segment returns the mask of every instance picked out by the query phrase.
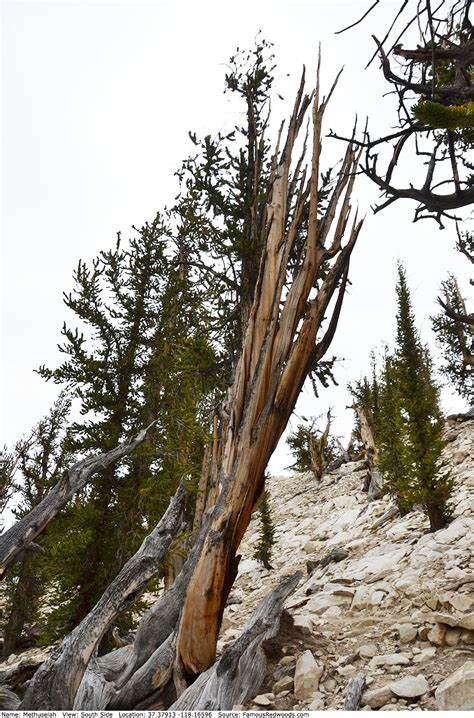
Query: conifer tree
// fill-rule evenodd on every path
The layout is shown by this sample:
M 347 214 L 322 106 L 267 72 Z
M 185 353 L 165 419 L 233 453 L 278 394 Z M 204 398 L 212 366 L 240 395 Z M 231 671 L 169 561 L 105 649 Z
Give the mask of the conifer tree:
M 151 224 L 145 224 L 127 245 L 119 237 L 114 250 L 100 253 L 90 267 L 81 261 L 75 273 L 75 291 L 65 296 L 65 303 L 74 313 L 81 328 L 63 327 L 65 361 L 54 371 L 41 366 L 40 373 L 46 378 L 67 386 L 80 401 L 83 419 L 72 424 L 70 446 L 79 453 L 92 449 L 106 451 L 140 428 L 156 419 L 156 428 L 136 453 L 93 479 L 89 486 L 67 507 L 54 525 L 56 540 L 49 559 L 52 611 L 47 618 L 52 637 L 73 627 L 87 614 L 125 562 L 135 551 L 150 528 L 162 515 L 181 478 L 186 476 L 190 485 L 196 483 L 207 433 L 208 396 L 216 381 L 212 368 L 218 361 L 210 343 L 202 291 L 191 282 L 182 262 L 183 248 L 174 246 L 164 220 L 158 215 Z M 128 614 L 119 621 L 121 631 L 130 630 L 132 618 Z
M 330 435 L 331 417 L 331 412 L 329 410 L 325 429 L 321 430 L 317 425 L 318 418 L 309 419 L 306 423 L 300 423 L 293 432 L 290 433 L 286 441 L 295 460 L 289 468 L 297 472 L 306 472 L 311 471 L 319 481 L 321 478 L 327 465 L 336 458 L 337 452 L 337 446 L 334 437 Z
M 66 394 L 62 393 L 47 416 L 36 425 L 28 437 L 17 442 L 12 453 L 14 457 L 14 486 L 16 493 L 16 505 L 13 509 L 14 518 L 22 518 L 39 504 L 47 492 L 58 480 L 62 472 L 72 458 L 67 449 L 67 426 L 71 403 L 70 399 Z M 33 628 L 40 615 L 40 602 L 47 587 L 46 559 L 49 541 L 47 531 L 39 538 L 34 550 L 28 550 L 8 575 L 3 588 L 3 602 L 1 616 L 3 639 L 2 655 L 4 659 L 15 651 L 24 634 Z
M 384 492 L 393 495 L 402 516 L 411 509 L 415 501 L 415 497 L 411 495 L 408 477 L 409 473 L 410 459 L 407 445 L 405 439 L 405 423 L 402 412 L 401 389 L 394 357 L 386 353 L 382 370 L 380 397 L 380 408 L 377 434 L 378 456 L 378 467 L 384 478 Z
M 431 318 L 433 328 L 437 336 L 437 340 L 442 352 L 443 361 L 440 370 L 443 376 L 470 405 L 474 404 L 474 314 L 468 312 L 465 301 L 454 275 L 450 274 L 441 286 L 441 296 L 437 299 L 443 311 Z M 470 263 L 474 265 L 474 236 L 468 232 L 462 233 L 458 231 L 458 238 L 456 247 Z
M 275 544 L 275 529 L 271 513 L 268 491 L 265 491 L 259 509 L 259 539 L 253 557 L 260 562 L 266 569 L 270 570 L 273 568 L 270 563 L 273 545 Z
M 417 333 L 405 271 L 400 262 L 398 269 L 398 281 L 396 289 L 398 306 L 396 344 L 393 367 L 390 362 L 385 382 L 399 395 L 392 397 L 392 401 L 400 403 L 400 410 L 397 414 L 396 436 L 401 414 L 404 424 L 403 441 L 407 455 L 406 473 L 403 479 L 395 472 L 393 476 L 395 495 L 402 506 L 421 505 L 429 518 L 431 531 L 435 531 L 445 526 L 451 516 L 449 500 L 454 482 L 443 469 L 441 454 L 445 444 L 442 437 L 444 423 L 439 403 L 439 390 L 433 377 L 432 361 L 427 347 L 423 346 Z

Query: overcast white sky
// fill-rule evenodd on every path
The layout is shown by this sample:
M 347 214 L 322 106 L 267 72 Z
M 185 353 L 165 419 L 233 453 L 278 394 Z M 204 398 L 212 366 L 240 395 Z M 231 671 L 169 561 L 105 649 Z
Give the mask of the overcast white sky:
M 54 368 L 60 359 L 56 348 L 65 314 L 61 292 L 71 290 L 71 274 L 79 258 L 88 260 L 114 244 L 117 229 L 127 235 L 129 228 L 152 218 L 177 193 L 174 172 L 190 150 L 188 130 L 207 135 L 231 128 L 238 118 L 229 96 L 223 95 L 225 63 L 237 47 L 250 47 L 258 30 L 276 45 L 277 87 L 287 100 L 274 108 L 282 117 L 292 98 L 304 62 L 313 74 L 318 42 L 323 42 L 323 83 L 327 87 L 341 65 L 346 65 L 326 123 L 341 134 L 349 132 L 356 112 L 382 131 L 394 123 L 392 99 L 381 99 L 387 89 L 376 64 L 368 71 L 363 70 L 372 49 L 370 34 L 383 34 L 398 4 L 385 0 L 362 26 L 337 37 L 333 32 L 359 16 L 370 3 L 329 1 L 295 2 L 157 2 L 99 2 L 3 3 L 2 8 L 2 363 L 2 422 L 0 443 L 11 444 L 46 412 L 59 391 L 32 372 L 42 363 Z M 347 360 L 338 372 L 340 388 L 326 391 L 317 402 L 308 388 L 298 404 L 298 414 L 319 414 L 335 406 L 337 431 L 349 435 L 352 422 L 345 385 L 368 369 L 370 349 L 394 337 L 394 289 L 397 257 L 405 262 L 423 340 L 432 342 L 428 316 L 436 310 L 435 297 L 448 270 L 458 274 L 467 293 L 467 262 L 454 251 L 454 227 L 440 232 L 433 222 L 412 223 L 414 205 L 405 201 L 373 217 L 369 208 L 378 194 L 366 180 L 357 189 L 361 211 L 369 213 L 352 263 L 351 286 L 332 351 Z M 333 140 L 326 140 L 326 161 L 333 164 L 344 149 Z M 270 467 L 276 473 L 290 462 L 284 446 L 273 457 Z M 446 390 L 444 398 L 446 412 L 463 409 L 463 403 Z

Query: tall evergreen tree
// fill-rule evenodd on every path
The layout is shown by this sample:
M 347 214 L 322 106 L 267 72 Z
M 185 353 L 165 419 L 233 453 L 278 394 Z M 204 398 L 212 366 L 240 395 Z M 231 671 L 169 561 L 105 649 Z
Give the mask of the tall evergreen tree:
M 400 380 L 395 359 L 386 352 L 384 359 L 381 380 L 379 420 L 377 429 L 378 467 L 384 478 L 384 491 L 394 497 L 402 515 L 411 509 L 417 500 L 410 489 L 409 476 L 410 459 L 408 446 L 405 439 L 406 424 L 403 415 Z
M 55 607 L 49 615 L 50 630 L 61 633 L 77 624 L 90 610 L 113 578 L 163 512 L 183 475 L 192 485 L 198 476 L 207 431 L 204 419 L 209 411 L 208 396 L 216 381 L 211 369 L 218 361 L 208 337 L 207 314 L 200 288 L 192 283 L 182 261 L 182 251 L 171 242 L 169 233 L 161 217 L 157 216 L 152 224 L 145 224 L 127 246 L 119 238 L 114 250 L 100 253 L 90 268 L 81 261 L 75 274 L 76 289 L 64 299 L 81 325 L 81 329 L 63 326 L 65 360 L 55 371 L 42 367 L 39 372 L 46 378 L 68 386 L 80 401 L 83 418 L 71 426 L 71 447 L 78 453 L 92 448 L 107 451 L 136 430 L 156 419 L 156 429 L 136 454 L 97 476 L 66 510 L 55 524 L 57 539 L 49 563 L 52 583 L 51 602 Z M 130 629 L 130 617 L 123 617 L 121 630 Z
M 389 358 L 385 365 L 384 388 L 384 398 L 387 404 L 384 408 L 386 423 L 382 429 L 381 444 L 386 448 L 382 455 L 382 462 L 388 468 L 389 486 L 403 510 L 420 503 L 429 518 L 431 532 L 440 529 L 449 521 L 451 510 L 449 499 L 452 493 L 453 481 L 444 469 L 441 459 L 441 453 L 445 444 L 442 437 L 444 424 L 439 402 L 439 390 L 433 377 L 432 361 L 427 347 L 422 344 L 417 331 L 405 271 L 400 262 L 398 267 L 397 300 L 397 332 L 394 359 Z M 395 449 L 392 441 L 398 446 L 399 458 L 394 457 Z M 390 421 L 390 411 L 396 412 Z

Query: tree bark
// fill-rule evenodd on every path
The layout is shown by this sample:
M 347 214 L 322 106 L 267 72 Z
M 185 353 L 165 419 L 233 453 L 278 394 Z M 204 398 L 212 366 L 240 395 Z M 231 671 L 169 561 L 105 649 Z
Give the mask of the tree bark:
M 0 536 L 0 579 L 4 575 L 8 568 L 12 566 L 72 497 L 76 493 L 84 487 L 93 475 L 106 469 L 128 454 L 145 441 L 149 431 L 156 425 L 154 421 L 134 438 L 130 439 L 106 453 L 100 453 L 86 458 L 78 462 L 65 472 L 57 484 L 33 510 L 13 525 L 10 529 Z
M 58 650 L 43 664 L 34 677 L 21 704 L 21 710 L 71 710 L 80 684 L 89 662 L 106 630 L 110 628 L 118 615 L 126 608 L 134 603 L 144 590 L 150 579 L 157 574 L 171 544 L 180 527 L 180 518 L 184 507 L 185 491 L 183 482 L 177 491 L 164 515 L 156 527 L 147 537 L 136 554 L 128 561 L 91 612 L 63 641 Z
M 293 575 L 285 577 L 271 592 L 255 610 L 238 639 L 231 644 L 216 663 L 178 697 L 175 703 L 170 706 L 170 710 L 231 710 L 234 705 L 243 704 L 256 695 L 265 678 L 267 664 L 264 646 L 265 642 L 277 635 L 284 602 L 297 586 L 302 574 L 298 572 Z

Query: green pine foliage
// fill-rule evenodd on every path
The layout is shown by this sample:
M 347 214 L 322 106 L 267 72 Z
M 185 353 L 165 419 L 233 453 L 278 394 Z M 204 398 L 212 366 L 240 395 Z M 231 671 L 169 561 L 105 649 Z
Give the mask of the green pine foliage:
M 473 341 L 471 327 L 467 323 L 454 320 L 443 310 L 431 317 L 432 325 L 437 337 L 437 341 L 442 353 L 442 363 L 440 367 L 440 371 L 450 385 L 454 387 L 461 397 L 467 400 L 470 405 L 474 404 L 474 366 L 468 362 L 473 353 L 472 346 Z M 443 281 L 441 288 L 442 301 L 450 310 L 459 315 L 465 314 L 465 306 L 459 291 L 456 279 L 453 275 L 449 275 L 447 280 Z
M 380 457 L 380 467 L 385 478 L 387 490 L 395 497 L 403 512 L 418 503 L 429 517 L 431 532 L 446 526 L 451 514 L 450 498 L 453 488 L 453 480 L 445 470 L 440 456 L 445 445 L 442 437 L 444 424 L 439 402 L 439 389 L 433 377 L 432 361 L 428 350 L 421 342 L 417 332 L 404 268 L 400 263 L 398 268 L 397 299 L 398 304 L 396 346 L 394 356 L 386 358 L 382 379 L 381 416 L 379 435 Z
M 269 494 L 265 490 L 259 509 L 259 539 L 253 557 L 261 563 L 267 569 L 272 569 L 271 562 L 272 548 L 275 543 L 275 529 L 271 513 L 269 498 Z
M 172 242 L 167 225 L 159 214 L 151 224 L 145 224 L 128 244 L 119 239 L 114 250 L 100 253 L 90 267 L 81 261 L 75 273 L 75 289 L 65 297 L 66 306 L 73 311 L 79 328 L 63 327 L 65 361 L 54 371 L 41 366 L 40 372 L 45 378 L 67 386 L 80 403 L 81 419 L 72 424 L 69 442 L 74 452 L 107 451 L 154 420 L 158 423 L 147 441 L 131 456 L 99 475 L 71 502 L 52 527 L 56 540 L 48 564 L 50 582 L 48 623 L 49 637 L 53 638 L 71 629 L 87 614 L 122 567 L 162 515 L 181 478 L 186 477 L 190 489 L 197 485 L 204 448 L 208 436 L 207 419 L 219 375 L 215 367 L 220 363 L 211 341 L 204 293 L 191 279 L 185 263 L 185 246 Z M 120 630 L 127 633 L 133 626 L 133 617 L 129 612 L 118 621 Z
M 15 505 L 13 512 L 16 519 L 20 519 L 37 506 L 51 488 L 60 478 L 63 471 L 73 459 L 67 448 L 68 419 L 71 403 L 67 394 L 62 393 L 47 416 L 35 426 L 28 437 L 17 442 L 11 455 L 10 468 L 12 472 L 15 492 Z M 8 574 L 2 587 L 2 603 L 0 615 L 0 621 L 3 637 L 2 657 L 6 658 L 27 640 L 31 640 L 28 635 L 35 631 L 34 640 L 41 637 L 41 625 L 44 618 L 41 613 L 41 604 L 48 587 L 47 564 L 51 543 L 49 530 L 45 530 L 36 542 L 39 550 L 26 552 L 21 560 L 15 564 Z
M 408 477 L 410 461 L 409 451 L 405 436 L 406 423 L 404 418 L 399 377 L 394 357 L 386 354 L 384 358 L 381 381 L 379 418 L 377 436 L 378 460 L 378 468 L 384 479 L 384 491 L 394 497 L 402 515 L 411 509 L 416 502 L 409 485 Z
M 302 473 L 314 471 L 311 446 L 312 444 L 319 444 L 323 435 L 323 430 L 318 426 L 318 422 L 321 417 L 316 417 L 305 419 L 304 423 L 298 424 L 293 432 L 288 435 L 286 441 L 295 462 L 287 468 Z M 324 458 L 326 465 L 335 459 L 338 453 L 337 445 L 334 438 L 330 433 L 324 447 Z

